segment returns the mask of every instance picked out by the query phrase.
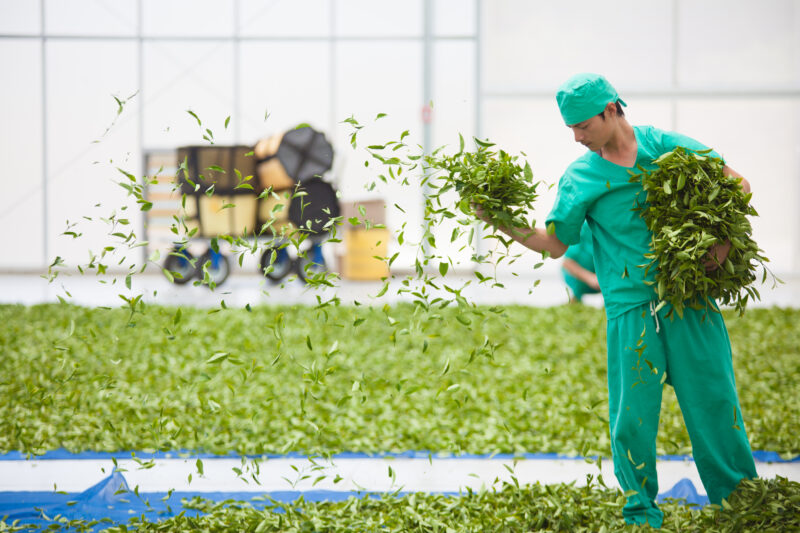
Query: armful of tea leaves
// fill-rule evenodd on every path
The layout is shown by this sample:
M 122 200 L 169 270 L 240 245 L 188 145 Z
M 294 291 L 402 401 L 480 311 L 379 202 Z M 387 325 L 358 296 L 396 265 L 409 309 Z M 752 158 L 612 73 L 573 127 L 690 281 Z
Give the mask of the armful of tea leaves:
M 709 155 L 710 149 L 696 152 L 679 147 L 655 160 L 655 167 L 650 169 L 639 167 L 640 173 L 632 173 L 631 182 L 641 182 L 647 200 L 637 207 L 651 232 L 650 250 L 645 256 L 651 263 L 644 265 L 646 276 L 650 269 L 656 268 L 655 279 L 644 283 L 652 285 L 660 301 L 671 304 L 680 318 L 685 307 L 700 308 L 709 306 L 714 300 L 721 305 L 732 305 L 739 313 L 743 313 L 748 301 L 760 299 L 757 289 L 750 286 L 757 278 L 757 268 L 763 268 L 762 283 L 771 275 L 776 284 L 780 282 L 766 267 L 768 259 L 752 238 L 752 226 L 748 218 L 758 214 L 750 203 L 751 195 L 749 183 L 720 159 Z
M 704 266 L 707 271 L 713 271 L 721 267 L 729 254 L 732 244 L 729 240 L 725 242 L 716 244 L 711 247 L 704 262 Z M 751 191 L 749 182 L 740 174 L 725 164 L 723 168 L 724 175 L 739 179 L 744 193 L 748 195 Z

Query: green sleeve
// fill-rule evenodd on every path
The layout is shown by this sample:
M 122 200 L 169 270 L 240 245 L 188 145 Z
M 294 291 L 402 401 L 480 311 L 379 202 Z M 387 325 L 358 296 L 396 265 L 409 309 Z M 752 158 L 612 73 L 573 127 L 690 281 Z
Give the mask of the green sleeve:
M 549 230 L 551 223 L 554 227 L 556 235 L 561 242 L 568 246 L 576 244 L 580 242 L 581 229 L 585 221 L 587 208 L 586 201 L 580 194 L 571 176 L 567 173 L 560 179 L 556 199 L 552 209 L 546 219 L 546 224 Z
M 564 257 L 577 261 L 582 255 L 581 247 L 581 243 L 579 243 L 574 245 L 570 245 L 567 250 L 564 254 Z
M 593 253 L 593 244 L 591 232 L 587 223 L 584 223 L 581 229 L 580 240 L 579 244 L 571 245 L 565 253 L 564 257 L 571 259 L 576 262 L 582 267 L 591 272 L 595 272 Z
M 671 151 L 679 146 L 695 152 L 703 151 L 709 149 L 709 147 L 690 137 L 676 132 L 661 130 L 656 130 L 658 134 L 656 137 L 664 153 Z M 718 152 L 713 150 L 707 155 L 724 160 Z

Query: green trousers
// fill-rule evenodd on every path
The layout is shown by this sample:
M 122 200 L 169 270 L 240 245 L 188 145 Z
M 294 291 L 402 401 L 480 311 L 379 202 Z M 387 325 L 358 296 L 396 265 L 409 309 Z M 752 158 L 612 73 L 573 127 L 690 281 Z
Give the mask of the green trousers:
M 664 516 L 655 503 L 658 490 L 656 467 L 656 440 L 664 384 L 670 384 L 675 391 L 691 441 L 694 460 L 711 503 L 721 503 L 743 478 L 753 478 L 757 475 L 737 396 L 729 338 L 722 316 L 712 310 L 685 309 L 683 320 L 678 317 L 666 318 L 668 306 L 653 315 L 654 305 L 645 304 L 608 321 L 607 327 L 610 430 L 615 474 L 623 490 L 630 495 L 623 510 L 626 522 L 660 527 Z

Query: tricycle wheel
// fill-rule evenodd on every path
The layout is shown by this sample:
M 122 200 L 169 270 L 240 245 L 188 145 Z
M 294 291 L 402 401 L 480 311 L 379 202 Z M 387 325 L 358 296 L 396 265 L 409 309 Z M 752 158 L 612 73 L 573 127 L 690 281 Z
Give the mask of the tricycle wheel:
M 163 265 L 164 270 L 169 272 L 169 276 L 174 284 L 182 285 L 188 283 L 195 276 L 197 269 L 197 265 L 196 261 L 192 255 L 188 250 L 183 250 L 179 247 L 175 247 L 166 258 Z

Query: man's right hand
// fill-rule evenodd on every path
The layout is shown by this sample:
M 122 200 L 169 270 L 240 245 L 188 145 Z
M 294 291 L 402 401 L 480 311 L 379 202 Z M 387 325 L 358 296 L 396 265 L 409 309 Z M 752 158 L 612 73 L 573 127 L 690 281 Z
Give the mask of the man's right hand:
M 476 217 L 487 224 L 492 225 L 488 217 L 480 204 L 472 203 L 472 207 L 475 213 Z

